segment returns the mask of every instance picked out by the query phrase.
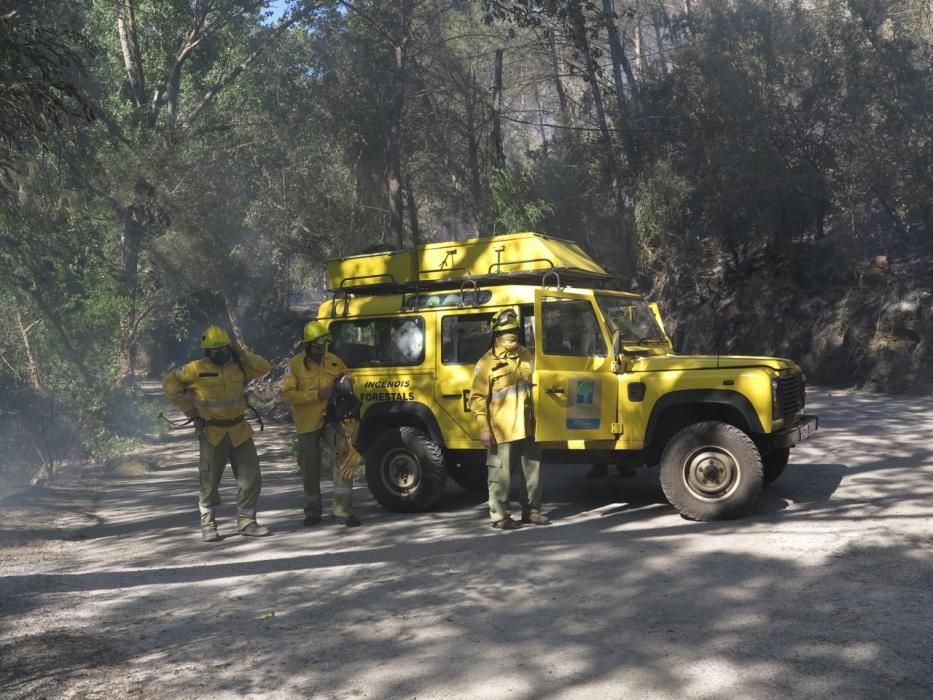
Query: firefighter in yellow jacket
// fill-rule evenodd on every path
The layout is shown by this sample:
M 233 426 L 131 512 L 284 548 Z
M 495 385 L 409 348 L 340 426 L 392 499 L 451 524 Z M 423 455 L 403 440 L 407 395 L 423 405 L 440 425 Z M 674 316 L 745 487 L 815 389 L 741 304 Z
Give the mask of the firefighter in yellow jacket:
M 282 400 L 291 408 L 298 438 L 298 463 L 302 474 L 305 499 L 304 514 L 304 526 L 318 525 L 322 519 L 322 503 L 320 486 L 322 463 L 327 463 L 333 469 L 333 513 L 338 523 L 350 527 L 360 526 L 360 522 L 352 513 L 352 468 L 341 470 L 341 455 L 356 454 L 352 447 L 352 437 L 340 423 L 325 421 L 327 406 L 334 392 L 335 381 L 342 376 L 349 376 L 348 369 L 341 359 L 328 351 L 329 335 L 327 327 L 320 321 L 311 321 L 303 328 L 304 350 L 291 359 L 282 386 Z
M 194 419 L 198 432 L 200 447 L 199 479 L 200 485 L 199 501 L 202 537 L 207 542 L 219 541 L 214 510 L 220 503 L 218 487 L 228 460 L 239 487 L 237 502 L 238 511 L 237 530 L 243 536 L 266 536 L 270 531 L 256 522 L 256 507 L 261 488 L 261 473 L 251 428 L 245 419 L 246 401 L 244 391 L 247 382 L 264 375 L 271 369 L 270 363 L 262 357 L 232 343 L 228 334 L 220 327 L 212 325 L 200 337 L 206 357 L 187 363 L 180 371 L 171 373 L 162 380 L 166 398 L 187 416 Z
M 550 520 L 541 513 L 540 450 L 534 439 L 534 421 L 532 392 L 533 355 L 520 343 L 518 314 L 512 309 L 505 309 L 492 318 L 493 346 L 476 364 L 469 404 L 479 423 L 480 440 L 487 449 L 487 461 L 490 517 L 494 528 L 504 530 L 517 529 L 520 525 L 510 517 L 508 506 L 511 466 L 521 461 L 526 488 L 522 496 L 522 522 L 537 525 L 550 525 Z

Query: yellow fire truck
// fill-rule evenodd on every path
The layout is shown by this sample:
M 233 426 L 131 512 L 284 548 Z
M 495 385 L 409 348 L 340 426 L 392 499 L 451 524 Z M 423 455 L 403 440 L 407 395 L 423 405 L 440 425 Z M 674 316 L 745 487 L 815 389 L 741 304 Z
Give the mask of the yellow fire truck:
M 535 357 L 533 397 L 536 420 L 535 435 L 546 463 L 660 465 L 660 479 L 666 497 L 686 518 L 712 520 L 740 516 L 753 506 L 763 486 L 775 480 L 785 469 L 791 447 L 817 429 L 818 417 L 805 415 L 805 377 L 794 361 L 770 357 L 675 354 L 656 305 L 618 287 L 618 282 L 574 243 L 533 233 L 519 233 L 334 259 L 328 263 L 329 299 L 320 306 L 319 319 L 329 324 L 333 350 L 351 369 L 363 407 L 356 447 L 365 454 L 367 482 L 375 498 L 388 510 L 417 512 L 431 508 L 442 495 L 448 475 L 465 488 L 485 488 L 484 451 L 467 401 L 475 364 L 490 346 L 489 318 L 505 307 L 520 311 L 524 341 Z

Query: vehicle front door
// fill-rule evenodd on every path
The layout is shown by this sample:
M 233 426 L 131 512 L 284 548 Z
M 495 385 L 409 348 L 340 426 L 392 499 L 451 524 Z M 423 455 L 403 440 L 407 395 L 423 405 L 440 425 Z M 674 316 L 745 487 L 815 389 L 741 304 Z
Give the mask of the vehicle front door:
M 592 293 L 582 292 L 574 293 L 541 288 L 535 292 L 535 384 L 536 438 L 540 443 L 614 439 L 613 425 L 617 420 L 618 381 L 611 368 L 612 363 L 610 339 L 606 328 L 597 310 Z

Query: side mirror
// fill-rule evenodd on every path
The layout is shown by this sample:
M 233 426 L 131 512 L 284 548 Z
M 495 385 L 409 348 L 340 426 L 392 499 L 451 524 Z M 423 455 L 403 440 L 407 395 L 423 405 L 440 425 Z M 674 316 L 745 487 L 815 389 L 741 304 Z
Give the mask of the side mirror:
M 657 323 L 667 339 L 670 352 L 676 352 L 679 346 L 674 338 L 668 335 L 663 322 L 659 306 L 657 302 L 649 302 L 648 305 Z
M 685 331 L 683 327 L 679 327 L 675 330 L 671 339 L 672 343 L 672 348 L 675 353 L 680 353 L 681 349 L 682 349 L 685 337 Z
M 659 306 L 657 302 L 649 302 L 648 305 L 656 321 L 660 327 L 662 331 L 666 332 L 662 318 Z
M 612 332 L 612 354 L 614 358 L 618 358 L 622 350 L 622 346 L 621 335 L 620 331 L 616 330 Z

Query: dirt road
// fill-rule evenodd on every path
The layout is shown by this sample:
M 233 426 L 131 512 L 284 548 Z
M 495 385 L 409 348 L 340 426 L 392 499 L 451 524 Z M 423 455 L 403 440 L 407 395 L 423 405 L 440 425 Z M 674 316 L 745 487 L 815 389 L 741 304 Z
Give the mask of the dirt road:
M 286 429 L 267 430 L 258 441 L 265 460 L 261 520 L 275 531 L 268 539 L 252 540 L 232 535 L 234 481 L 225 476 L 220 530 L 231 536 L 212 546 L 199 541 L 196 506 L 196 446 L 187 434 L 151 447 L 113 473 L 97 473 L 0 500 L 0 697 L 161 697 L 676 698 L 931 698 L 933 688 L 933 401 L 815 390 L 809 408 L 821 416 L 821 431 L 795 453 L 784 477 L 764 494 L 755 515 L 739 521 L 707 524 L 684 521 L 662 498 L 655 473 L 586 481 L 583 467 L 545 467 L 545 500 L 555 525 L 504 534 L 490 530 L 479 500 L 451 484 L 439 511 L 410 517 L 386 513 L 359 484 L 354 493 L 363 528 L 300 527 L 300 480 L 291 470 Z

